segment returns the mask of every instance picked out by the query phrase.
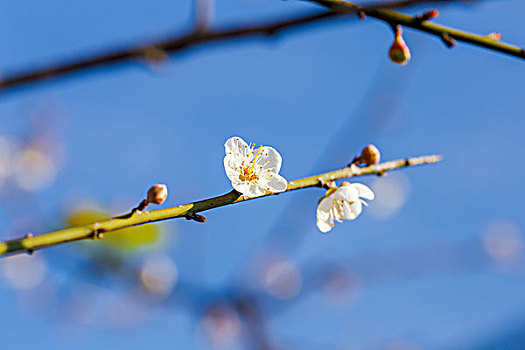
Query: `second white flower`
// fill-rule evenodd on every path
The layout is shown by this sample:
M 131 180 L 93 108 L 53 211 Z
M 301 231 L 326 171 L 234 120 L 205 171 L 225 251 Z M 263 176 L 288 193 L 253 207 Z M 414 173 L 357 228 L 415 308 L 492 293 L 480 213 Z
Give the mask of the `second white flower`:
M 368 205 L 362 198 L 370 200 L 374 200 L 374 194 L 372 190 L 364 184 L 356 183 L 343 182 L 339 188 L 333 188 L 328 190 L 326 195 L 320 200 L 317 210 L 317 226 L 320 231 L 324 233 L 329 232 L 334 225 L 334 221 L 342 222 L 342 219 L 353 220 L 362 213 L 362 205 Z

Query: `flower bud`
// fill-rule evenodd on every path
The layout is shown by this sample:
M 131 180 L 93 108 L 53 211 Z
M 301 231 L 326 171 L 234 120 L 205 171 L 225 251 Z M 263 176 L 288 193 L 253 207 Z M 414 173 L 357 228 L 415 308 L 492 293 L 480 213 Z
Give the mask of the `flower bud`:
M 168 193 L 166 185 L 162 184 L 157 184 L 155 185 L 154 185 L 148 190 L 147 195 L 147 202 L 149 203 L 158 204 L 162 204 L 166 199 L 168 195 Z
M 409 61 L 411 57 L 411 53 L 402 36 L 402 32 L 401 28 L 398 28 L 395 33 L 395 38 L 393 43 L 388 52 L 390 59 L 395 63 L 401 65 L 405 65 Z
M 380 152 L 378 148 L 374 145 L 370 144 L 363 149 L 359 158 L 361 163 L 363 164 L 370 165 L 378 164 L 380 161 Z

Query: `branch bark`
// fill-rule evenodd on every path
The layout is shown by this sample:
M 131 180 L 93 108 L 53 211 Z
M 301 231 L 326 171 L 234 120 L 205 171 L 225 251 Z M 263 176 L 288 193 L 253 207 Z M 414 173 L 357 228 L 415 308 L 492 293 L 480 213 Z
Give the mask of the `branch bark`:
M 406 15 L 389 9 L 406 7 L 417 4 L 456 2 L 461 0 L 405 0 L 382 2 L 366 6 L 361 6 L 339 0 L 305 0 L 317 3 L 331 10 L 323 12 L 316 12 L 260 24 L 236 26 L 220 29 L 205 29 L 198 27 L 188 33 L 158 41 L 154 41 L 134 46 L 100 54 L 88 55 L 84 58 L 75 59 L 42 66 L 36 69 L 25 72 L 6 74 L 0 81 L 0 92 L 45 80 L 55 79 L 70 74 L 118 63 L 136 60 L 161 61 L 171 54 L 185 51 L 191 48 L 211 43 L 232 41 L 239 39 L 255 37 L 269 38 L 291 29 L 312 24 L 326 22 L 337 18 L 348 17 L 357 13 L 364 13 L 371 17 L 390 23 L 395 22 L 405 26 L 441 37 L 445 34 L 455 39 L 520 58 L 525 58 L 525 51 L 518 47 L 498 42 L 485 37 L 464 32 L 456 29 L 444 27 L 427 21 L 422 21 L 413 16 Z
M 246 201 L 239 193 L 234 190 L 223 195 L 216 197 L 169 208 L 143 212 L 134 210 L 126 214 L 88 225 L 49 232 L 35 236 L 28 234 L 23 238 L 0 242 L 0 255 L 18 252 L 26 252 L 31 253 L 35 250 L 74 241 L 90 239 L 101 239 L 105 233 L 133 226 L 171 219 L 184 217 L 190 219 L 194 219 L 199 216 L 197 213 L 228 205 Z M 373 174 L 382 175 L 389 171 L 414 166 L 436 163 L 443 159 L 439 154 L 412 158 L 400 159 L 360 168 L 354 165 L 329 172 L 288 182 L 286 192 L 313 187 L 318 187 L 329 181 Z M 268 193 L 257 198 L 261 198 L 276 194 Z

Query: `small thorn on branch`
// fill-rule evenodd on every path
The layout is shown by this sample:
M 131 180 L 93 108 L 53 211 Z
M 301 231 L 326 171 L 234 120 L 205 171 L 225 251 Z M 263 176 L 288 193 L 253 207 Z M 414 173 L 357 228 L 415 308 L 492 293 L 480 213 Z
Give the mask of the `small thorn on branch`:
M 32 248 L 26 248 L 26 251 L 28 255 L 33 255 L 34 251 Z M 24 238 L 27 239 L 32 238 L 34 237 L 33 233 L 30 232 L 26 234 Z
M 139 50 L 139 56 L 148 62 L 153 63 L 160 63 L 168 59 L 168 55 L 166 51 L 161 48 L 151 45 L 152 46 L 147 46 Z
M 104 236 L 104 232 L 106 232 L 106 230 L 102 228 L 100 228 L 100 223 L 96 223 L 93 225 L 92 234 L 92 239 L 95 240 L 102 239 Z
M 439 11 L 434 9 L 417 15 L 416 18 L 419 21 L 425 21 L 433 19 L 439 16 Z
M 456 40 L 448 34 L 446 33 L 444 33 L 441 38 L 445 45 L 449 48 L 453 48 L 456 44 Z
M 331 180 L 327 182 L 321 178 L 319 178 L 318 181 L 317 187 L 323 188 L 327 190 L 332 188 L 336 188 L 337 187 L 335 181 Z
M 192 212 L 185 216 L 186 219 L 189 220 L 193 220 L 197 222 L 203 223 L 207 221 L 207 219 L 203 216 L 194 212 Z

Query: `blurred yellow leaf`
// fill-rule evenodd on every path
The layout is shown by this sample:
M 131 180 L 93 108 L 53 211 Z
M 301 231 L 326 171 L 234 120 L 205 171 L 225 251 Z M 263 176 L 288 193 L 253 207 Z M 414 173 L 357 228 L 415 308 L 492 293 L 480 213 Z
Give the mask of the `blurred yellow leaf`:
M 128 250 L 132 250 L 156 243 L 160 236 L 160 228 L 155 224 L 138 226 L 107 233 L 104 235 L 104 239 L 100 240 L 103 244 L 116 248 Z M 111 216 L 99 208 L 90 207 L 92 208 L 83 208 L 73 211 L 66 219 L 66 224 L 69 226 L 81 226 L 105 220 Z

